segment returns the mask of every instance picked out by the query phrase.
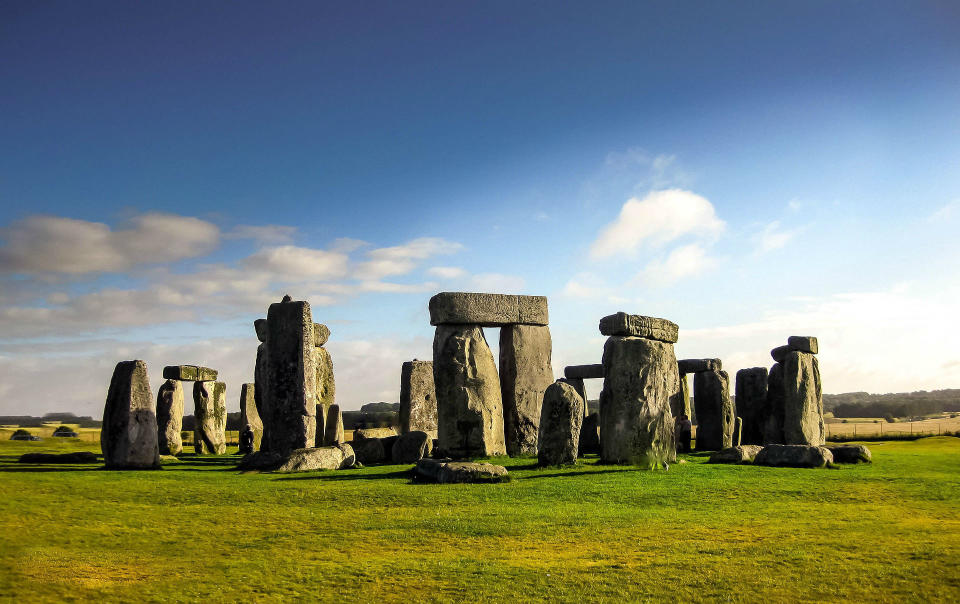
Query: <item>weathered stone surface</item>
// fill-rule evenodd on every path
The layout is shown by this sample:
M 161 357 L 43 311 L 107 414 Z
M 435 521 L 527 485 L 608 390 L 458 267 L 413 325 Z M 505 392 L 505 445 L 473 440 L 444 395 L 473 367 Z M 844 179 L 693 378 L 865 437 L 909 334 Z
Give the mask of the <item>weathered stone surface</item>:
M 833 456 L 834 463 L 852 464 L 861 463 L 872 463 L 872 455 L 869 449 L 865 445 L 855 444 L 845 444 L 843 445 L 832 445 L 825 447 L 830 451 Z
M 263 420 L 269 419 L 269 426 L 266 431 L 267 447 L 269 451 L 284 455 L 294 450 L 313 446 L 315 442 L 316 418 L 316 382 L 314 332 L 309 303 L 302 301 L 291 301 L 271 304 L 268 311 L 267 324 L 267 337 L 268 353 L 267 376 L 268 388 L 264 395 L 263 404 L 269 409 Z
M 505 444 L 508 455 L 537 454 L 537 448 L 541 409 L 545 390 L 553 383 L 553 372 L 551 363 L 552 341 L 548 326 L 508 325 L 500 329 L 500 357 L 499 369 L 504 421 Z
M 384 427 L 382 428 L 369 428 L 357 429 L 353 431 L 353 440 L 372 439 L 377 439 L 386 438 L 398 435 L 395 429 L 391 427 Z
M 505 467 L 487 463 L 459 462 L 447 459 L 437 460 L 424 458 L 417 463 L 415 471 L 419 479 L 440 483 L 494 483 L 508 481 L 509 475 Z
M 603 353 L 604 385 L 600 398 L 600 440 L 602 461 L 609 463 L 633 463 L 642 467 L 656 467 L 675 457 L 674 421 L 670 409 L 675 404 L 674 397 L 680 397 L 679 374 L 672 344 L 647 338 L 612 336 L 606 340 Z
M 784 414 L 783 424 L 784 444 L 823 445 L 825 441 L 825 428 L 823 416 L 822 389 L 818 361 L 813 354 L 791 351 L 783 361 L 783 385 L 784 399 L 783 410 Z
M 735 393 L 737 414 L 743 420 L 742 437 L 742 444 L 748 444 L 759 445 L 764 443 L 764 426 L 768 413 L 767 399 L 768 371 L 766 367 L 755 367 L 739 370 L 736 375 Z
M 755 465 L 782 467 L 801 467 L 814 468 L 823 467 L 834 462 L 832 454 L 827 448 L 820 446 L 794 445 L 780 445 L 775 444 L 765 446 L 757 455 L 754 461 Z
M 479 457 L 505 454 L 502 399 L 496 365 L 481 328 L 475 325 L 439 325 L 436 330 L 433 348 L 433 367 L 438 409 L 438 437 L 443 454 L 456 458 Z
M 324 446 L 332 446 L 344 443 L 344 427 L 341 409 L 338 404 L 333 404 L 328 408 L 325 424 L 324 440 L 323 441 Z
M 784 444 L 784 384 L 783 367 L 780 363 L 776 363 L 771 367 L 768 377 L 766 415 L 763 425 L 763 444 Z
M 587 415 L 583 420 L 581 427 L 578 451 L 578 455 L 582 456 L 586 454 L 600 454 L 599 418 L 599 414 L 595 412 Z
M 216 381 L 218 373 L 217 370 L 205 367 L 192 365 L 177 365 L 173 366 L 168 366 L 164 367 L 163 374 L 164 379 L 168 379 L 184 381 Z
M 692 416 L 690 397 L 690 384 L 688 375 L 684 373 L 679 373 L 679 383 L 680 395 L 676 397 L 671 398 L 671 413 L 675 419 L 685 415 L 689 420 Z
M 632 315 L 622 312 L 618 313 L 604 317 L 600 321 L 600 334 L 608 336 L 628 336 L 639 337 L 657 340 L 669 343 L 676 343 L 678 339 L 678 325 L 666 319 L 637 315 Z
M 587 365 L 580 365 L 566 366 L 564 369 L 564 376 L 568 379 L 598 379 L 603 378 L 603 364 L 589 364 Z
M 384 446 L 383 439 L 377 438 L 365 438 L 359 440 L 355 439 L 350 443 L 353 448 L 357 461 L 365 465 L 370 465 L 384 463 L 387 459 L 386 451 Z
M 789 346 L 780 346 L 771 350 L 771 356 L 776 363 L 782 363 L 785 357 L 791 350 Z
M 573 387 L 585 402 L 584 408 L 585 418 L 588 413 L 587 397 L 584 379 L 580 378 L 564 378 L 566 382 Z
M 324 442 L 326 426 L 326 421 L 328 410 L 320 404 L 316 405 L 315 420 L 316 425 L 315 428 L 315 446 L 318 447 L 324 446 Z
M 426 432 L 422 431 L 410 431 L 398 436 L 392 447 L 392 462 L 396 464 L 406 464 L 415 463 L 425 457 L 429 457 L 432 447 L 432 440 Z
M 265 403 L 266 398 L 265 394 L 269 389 L 268 350 L 266 344 L 259 344 L 257 351 L 254 372 L 254 397 L 255 405 L 263 427 L 260 445 L 258 450 L 267 450 L 270 440 L 268 434 L 271 421 L 269 414 L 269 409 Z
M 253 432 L 253 451 L 260 450 L 263 433 L 263 423 L 260 417 L 256 406 L 255 383 L 244 383 L 241 388 L 240 399 L 240 426 L 241 431 L 245 425 L 249 425 Z
M 739 447 L 742 443 L 742 418 L 736 415 L 735 419 L 732 438 L 731 447 Z
M 317 346 L 314 350 L 314 360 L 316 375 L 316 403 L 327 410 L 335 401 L 335 382 L 332 358 L 328 350 Z
M 227 416 L 226 409 L 226 385 L 222 382 L 197 381 L 194 385 L 193 395 L 195 408 L 194 413 L 195 420 L 194 439 L 195 452 L 199 454 L 210 453 L 219 455 L 226 453 L 226 439 L 225 432 Z
M 146 469 L 159 467 L 158 430 L 153 395 L 150 387 L 145 360 L 120 361 L 116 366 L 109 387 L 104 412 L 100 440 L 106 468 Z
M 577 459 L 585 402 L 576 390 L 568 383 L 558 380 L 547 387 L 543 395 L 542 410 L 540 416 L 538 447 L 538 462 L 542 467 L 575 463 Z
M 43 453 L 28 453 L 21 456 L 18 460 L 19 463 L 50 464 L 68 464 L 95 463 L 99 460 L 95 453 L 84 451 L 78 452 L 57 454 Z
M 547 298 L 543 296 L 522 296 L 514 295 L 458 292 L 441 292 L 432 297 L 429 302 L 430 322 L 433 326 L 453 324 L 498 327 L 511 324 L 548 325 L 548 311 Z
M 740 445 L 721 450 L 713 453 L 709 459 L 709 463 L 741 464 L 746 463 L 752 463 L 763 447 L 758 445 Z
M 399 421 L 401 434 L 413 431 L 423 431 L 433 437 L 437 434 L 437 409 L 436 394 L 434 386 L 433 365 L 432 361 L 423 361 L 415 360 L 402 363 L 401 375 Z
M 256 334 L 258 341 L 262 342 L 266 342 L 267 332 L 267 320 L 262 318 L 254 320 L 254 326 Z
M 697 420 L 696 447 L 697 451 L 717 451 L 731 447 L 735 418 L 734 406 L 729 395 L 729 378 L 724 370 L 694 373 L 694 402 Z
M 695 373 L 705 371 L 718 371 L 722 370 L 722 363 L 721 359 L 712 358 L 714 359 L 704 358 L 706 359 L 686 359 L 678 360 L 678 369 L 681 374 Z
M 158 391 L 156 403 L 156 410 L 158 429 L 158 447 L 161 455 L 179 455 L 182 451 L 182 421 L 184 410 L 184 403 L 182 383 L 177 380 L 167 379 Z
M 816 337 L 810 336 L 790 336 L 788 339 L 788 347 L 792 350 L 814 354 L 818 354 L 818 341 Z
M 329 327 L 324 324 L 314 323 L 314 347 L 320 347 L 325 345 L 329 339 L 331 333 Z
M 260 451 L 246 455 L 238 465 L 238 469 L 245 471 L 270 471 L 282 473 L 287 473 L 320 470 L 345 469 L 355 466 L 356 459 L 352 448 L 348 443 L 337 446 L 314 448 L 314 447 L 295 450 L 285 455 L 281 455 L 265 451 Z

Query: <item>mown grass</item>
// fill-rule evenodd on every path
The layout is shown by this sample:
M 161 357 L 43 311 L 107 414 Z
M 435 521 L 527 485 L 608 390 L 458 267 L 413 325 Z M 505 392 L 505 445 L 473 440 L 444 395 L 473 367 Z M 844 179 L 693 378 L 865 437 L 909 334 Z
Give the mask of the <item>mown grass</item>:
M 709 465 L 696 454 L 664 473 L 597 465 L 592 457 L 569 469 L 535 469 L 532 459 L 496 459 L 510 468 L 513 481 L 494 485 L 435 485 L 410 483 L 407 465 L 291 475 L 241 474 L 232 469 L 236 456 L 189 456 L 153 472 L 110 472 L 94 464 L 64 467 L 20 465 L 14 459 L 26 451 L 91 450 L 89 442 L 0 442 L 0 598 L 30 600 L 183 601 L 317 600 L 322 601 L 565 601 L 612 602 L 644 600 L 701 601 L 956 601 L 960 595 L 960 439 L 943 437 L 911 442 L 871 443 L 875 464 L 816 470 Z

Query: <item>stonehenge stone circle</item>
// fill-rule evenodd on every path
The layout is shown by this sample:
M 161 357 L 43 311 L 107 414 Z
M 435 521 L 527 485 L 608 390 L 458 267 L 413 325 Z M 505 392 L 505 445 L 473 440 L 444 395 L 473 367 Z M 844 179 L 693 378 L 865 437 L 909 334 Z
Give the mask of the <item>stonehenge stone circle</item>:
M 533 296 L 456 292 L 442 292 L 433 296 L 429 301 L 430 321 L 431 326 L 448 325 L 477 325 L 483 327 L 498 327 L 514 324 L 537 325 L 548 326 L 548 315 L 547 298 L 543 296 Z
M 155 413 L 153 394 L 149 382 L 146 363 L 142 360 L 120 361 L 116 366 L 112 376 L 105 404 L 100 440 L 106 467 L 114 469 L 151 469 L 160 467 L 157 419 Z
M 222 382 L 196 381 L 193 392 L 195 425 L 194 432 L 194 444 L 195 452 L 199 454 L 210 453 L 220 455 L 226 453 L 226 439 L 225 432 L 227 416 L 226 409 L 226 385 Z
M 158 392 L 156 404 L 156 412 L 158 428 L 158 446 L 160 455 L 178 455 L 183 451 L 181 434 L 184 405 L 184 401 L 182 383 L 177 380 L 167 379 L 161 386 Z
M 432 447 L 432 439 L 426 432 L 418 430 L 412 430 L 399 435 L 393 445 L 391 457 L 394 464 L 405 464 L 416 463 L 421 459 L 430 455 Z
M 627 314 L 622 311 L 602 318 L 599 327 L 602 335 L 611 336 L 627 336 L 640 337 L 670 343 L 676 343 L 678 339 L 678 325 L 666 319 Z
M 253 450 L 256 451 L 260 449 L 263 435 L 263 423 L 259 415 L 255 402 L 255 390 L 256 388 L 254 383 L 245 383 L 241 385 L 240 404 L 240 426 L 242 430 L 245 425 L 250 425 L 254 435 Z
M 314 446 L 316 425 L 316 382 L 314 328 L 309 303 L 304 301 L 283 301 L 270 305 L 267 318 L 267 347 L 266 380 L 268 384 L 262 403 L 266 410 L 263 419 L 269 423 L 266 432 L 267 450 L 284 456 L 294 450 Z
M 743 444 L 750 445 L 762 445 L 764 441 L 764 423 L 768 414 L 767 397 L 768 371 L 766 367 L 753 367 L 739 370 L 736 375 L 735 390 L 736 409 L 738 416 L 742 418 L 743 423 L 741 439 Z
M 681 374 L 694 373 L 706 371 L 718 371 L 722 370 L 722 363 L 721 359 L 684 359 L 678 361 L 678 369 Z
M 217 370 L 211 369 L 206 367 L 190 365 L 175 365 L 164 367 L 163 372 L 164 379 L 168 379 L 184 381 L 216 381 L 218 373 Z
M 445 454 L 455 458 L 480 457 L 505 454 L 502 400 L 496 366 L 481 327 L 477 325 L 438 325 L 436 331 L 433 346 L 433 367 L 438 409 L 438 433 L 439 447 Z
M 327 410 L 327 416 L 325 419 L 325 428 L 323 442 L 323 446 L 334 446 L 344 443 L 344 428 L 342 414 L 341 410 L 338 404 L 332 404 Z
M 545 391 L 553 382 L 553 372 L 551 364 L 552 344 L 549 327 L 536 325 L 506 325 L 500 330 L 499 363 L 501 394 L 504 417 L 505 444 L 508 455 L 537 454 L 537 449 L 541 408 Z
M 603 378 L 603 364 L 589 364 L 587 365 L 580 365 L 566 366 L 564 370 L 564 377 L 568 379 L 598 379 Z
M 538 465 L 549 466 L 572 464 L 576 462 L 579 448 L 580 434 L 584 413 L 583 408 L 585 404 L 579 393 L 568 383 L 558 380 L 546 388 L 543 397 L 538 439 Z
M 424 361 L 415 360 L 402 363 L 401 376 L 399 422 L 400 433 L 403 434 L 414 431 L 422 431 L 434 438 L 437 433 L 437 404 L 432 361 Z
M 600 398 L 600 440 L 602 461 L 609 463 L 631 463 L 644 467 L 658 467 L 675 458 L 674 420 L 671 411 L 677 397 L 681 397 L 677 362 L 668 331 L 672 325 L 672 340 L 676 341 L 676 325 L 663 319 L 617 313 L 601 320 L 601 331 L 615 333 L 648 333 L 651 337 L 612 335 L 606 341 L 603 354 L 604 386 Z
M 818 446 L 825 443 L 825 431 L 820 373 L 817 359 L 813 354 L 796 351 L 790 351 L 782 362 L 783 380 L 783 444 L 811 445 Z
M 729 379 L 726 371 L 705 371 L 694 374 L 694 402 L 697 420 L 696 447 L 697 451 L 717 451 L 731 447 L 734 427 L 735 415 L 734 406 L 729 395 Z

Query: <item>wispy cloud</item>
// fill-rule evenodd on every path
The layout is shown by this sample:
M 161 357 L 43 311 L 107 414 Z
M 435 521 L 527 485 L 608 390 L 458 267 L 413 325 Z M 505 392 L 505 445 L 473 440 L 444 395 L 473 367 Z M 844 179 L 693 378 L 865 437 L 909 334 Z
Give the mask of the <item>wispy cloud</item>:
M 666 287 L 686 278 L 698 275 L 717 266 L 718 262 L 715 258 L 710 257 L 702 246 L 696 243 L 674 248 L 666 257 L 651 261 L 637 276 L 636 281 L 642 284 L 655 287 Z
M 278 225 L 264 225 L 260 226 L 248 225 L 238 225 L 224 235 L 225 239 L 249 239 L 263 245 L 272 245 L 283 244 L 292 242 L 293 238 L 297 231 L 297 227 Z
M 781 222 L 776 220 L 767 224 L 754 238 L 756 245 L 755 254 L 764 254 L 782 248 L 794 238 L 799 233 L 800 229 L 785 230 L 781 228 Z

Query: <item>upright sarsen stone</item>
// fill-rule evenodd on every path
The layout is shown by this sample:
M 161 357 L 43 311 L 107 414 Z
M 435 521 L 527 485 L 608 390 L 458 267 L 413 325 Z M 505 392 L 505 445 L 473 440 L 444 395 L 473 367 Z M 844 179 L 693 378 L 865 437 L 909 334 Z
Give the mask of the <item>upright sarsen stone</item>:
M 439 325 L 436 330 L 433 346 L 433 369 L 437 400 L 439 449 L 448 456 L 457 458 L 490 456 L 505 454 L 502 401 L 496 366 L 481 327 L 474 325 Z
M 729 379 L 726 371 L 707 371 L 694 373 L 694 402 L 697 420 L 696 449 L 700 451 L 719 451 L 732 446 L 735 415 L 734 407 L 729 395 Z
M 604 386 L 600 396 L 600 440 L 602 461 L 609 463 L 632 463 L 645 467 L 656 467 L 675 457 L 674 422 L 670 407 L 675 404 L 675 397 L 680 397 L 679 373 L 672 343 L 642 337 L 612 336 L 606 340 L 603 354 Z
M 540 418 L 538 441 L 538 463 L 542 466 L 549 466 L 575 463 L 577 459 L 585 403 L 577 391 L 568 383 L 558 380 L 547 387 L 542 397 L 543 402 Z
M 309 303 L 304 301 L 286 301 L 270 305 L 267 318 L 267 333 L 266 344 L 268 348 L 267 378 L 268 386 L 264 401 L 269 419 L 269 426 L 266 432 L 268 451 L 285 456 L 293 450 L 315 446 L 316 383 L 314 329 Z
M 269 361 L 267 348 L 265 343 L 261 343 L 258 347 L 257 352 L 254 373 L 254 403 L 263 426 L 259 450 L 268 451 L 270 439 L 268 435 L 272 417 L 267 406 L 266 395 L 269 389 L 268 374 Z M 266 320 L 262 318 L 264 333 L 266 329 Z
M 544 392 L 553 382 L 553 372 L 551 364 L 552 344 L 549 326 L 507 325 L 500 329 L 500 380 L 504 420 L 505 444 L 508 455 L 536 454 L 540 421 Z
M 822 390 L 818 360 L 813 354 L 796 351 L 790 351 L 782 362 L 783 372 L 783 443 L 790 445 L 806 445 L 819 446 L 825 444 L 825 429 L 823 415 Z
M 431 438 L 435 438 L 437 433 L 437 405 L 432 362 L 415 360 L 402 363 L 401 375 L 399 421 L 400 433 L 404 434 L 414 431 L 421 431 L 427 433 Z
M 327 410 L 327 415 L 325 419 L 325 430 L 323 440 L 323 446 L 336 446 L 344 443 L 344 427 L 341 409 L 338 404 L 333 404 Z
M 764 426 L 768 413 L 767 399 L 768 371 L 766 367 L 753 367 L 739 370 L 736 375 L 735 394 L 737 415 L 742 418 L 742 443 L 750 445 L 762 445 L 764 441 Z
M 183 390 L 181 381 L 168 379 L 161 386 L 157 394 L 156 412 L 158 428 L 158 438 L 159 454 L 164 455 L 179 455 L 182 451 L 182 439 L 181 435 L 184 406 Z
M 690 385 L 687 373 L 680 373 L 678 378 L 679 382 L 680 395 L 671 399 L 671 413 L 675 419 L 680 417 L 685 414 L 688 419 L 692 419 L 692 415 L 690 395 Z
M 226 453 L 226 386 L 224 382 L 205 382 L 194 382 L 194 417 L 195 421 L 194 436 L 194 445 L 196 453 L 200 454 L 209 453 L 220 455 Z
M 150 387 L 145 360 L 135 360 L 118 362 L 113 373 L 106 400 L 100 439 L 106 467 L 117 469 L 149 469 L 159 467 L 158 430 L 153 395 Z
M 253 451 L 258 451 L 261 447 L 263 432 L 263 424 L 256 406 L 255 399 L 255 392 L 256 388 L 255 383 L 244 383 L 241 388 L 240 401 L 240 428 L 242 432 L 244 425 L 250 425 L 254 436 L 253 443 Z
M 326 409 L 335 402 L 335 385 L 334 372 L 332 358 L 329 351 L 325 348 L 321 347 L 314 347 L 316 379 L 316 403 Z
M 776 362 L 771 368 L 768 375 L 767 400 L 767 407 L 766 416 L 763 426 L 763 444 L 784 444 L 784 377 L 782 364 Z

